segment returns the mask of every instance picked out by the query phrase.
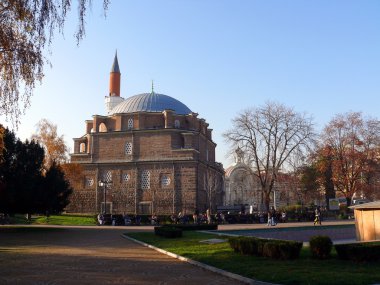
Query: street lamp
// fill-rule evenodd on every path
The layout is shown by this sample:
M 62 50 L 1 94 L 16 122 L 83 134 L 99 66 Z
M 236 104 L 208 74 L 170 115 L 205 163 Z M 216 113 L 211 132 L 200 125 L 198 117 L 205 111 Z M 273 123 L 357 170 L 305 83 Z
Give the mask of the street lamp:
M 107 187 L 111 186 L 112 185 L 112 181 L 110 181 L 100 180 L 98 185 L 101 187 L 103 187 L 103 201 L 104 205 L 103 214 L 106 214 L 107 213 L 106 206 L 106 193 Z

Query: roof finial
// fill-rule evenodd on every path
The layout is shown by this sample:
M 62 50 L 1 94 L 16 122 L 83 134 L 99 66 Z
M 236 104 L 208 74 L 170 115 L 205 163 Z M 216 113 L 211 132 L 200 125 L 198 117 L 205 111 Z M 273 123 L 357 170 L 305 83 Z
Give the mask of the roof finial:
M 120 72 L 119 66 L 118 62 L 117 53 L 117 48 L 116 50 L 114 60 L 111 70 L 111 72 L 121 73 Z
M 154 94 L 154 81 L 152 79 L 152 86 L 151 89 L 152 87 L 151 93 Z

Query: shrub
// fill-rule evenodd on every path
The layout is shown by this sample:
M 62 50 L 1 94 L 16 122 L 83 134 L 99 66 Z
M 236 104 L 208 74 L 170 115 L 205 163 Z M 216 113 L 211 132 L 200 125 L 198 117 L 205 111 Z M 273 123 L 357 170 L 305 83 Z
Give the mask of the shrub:
M 282 243 L 280 247 L 279 248 L 281 259 L 287 260 L 291 259 L 295 259 L 299 257 L 303 244 L 302 242 L 291 241 L 287 241 L 283 243 Z
M 299 257 L 301 249 L 302 249 L 302 243 L 300 242 L 291 241 L 275 240 L 271 240 L 273 241 L 268 241 L 263 244 L 263 256 L 275 259 L 282 259 L 284 260 L 295 259 Z
M 264 257 L 268 257 L 274 259 L 278 259 L 280 258 L 279 243 L 274 241 L 269 241 L 263 244 L 263 249 L 262 254 Z
M 335 245 L 335 248 L 340 259 L 351 260 L 357 262 L 367 262 L 380 260 L 380 242 L 372 242 L 370 243 L 363 243 L 345 244 Z
M 257 251 L 258 239 L 254 237 L 230 237 L 228 240 L 229 243 L 231 248 L 236 252 L 238 252 L 244 254 L 253 255 L 257 255 Z
M 331 252 L 332 246 L 333 245 L 331 240 L 330 237 L 326 236 L 314 236 L 312 237 L 311 237 L 309 242 L 310 244 L 310 249 L 313 257 L 320 259 L 325 259 L 329 257 Z
M 168 227 L 177 228 L 185 231 L 198 230 L 216 230 L 218 229 L 218 225 L 214 224 L 199 224 L 201 225 L 193 224 L 174 224 L 170 225 L 165 225 L 163 226 Z
M 162 236 L 166 238 L 175 238 L 182 237 L 182 230 L 177 228 L 164 226 L 166 227 L 154 227 L 155 234 L 159 236 Z
M 264 239 L 253 237 L 233 237 L 228 239 L 230 245 L 233 250 L 240 253 L 259 256 L 263 256 L 276 259 L 283 259 L 285 260 L 298 258 L 302 247 L 302 243 L 300 242 L 279 240 Z

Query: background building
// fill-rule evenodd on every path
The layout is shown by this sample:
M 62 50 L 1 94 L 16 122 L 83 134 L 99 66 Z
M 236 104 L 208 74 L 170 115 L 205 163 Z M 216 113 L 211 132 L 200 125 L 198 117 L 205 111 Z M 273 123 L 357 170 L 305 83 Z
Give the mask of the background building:
M 215 144 L 212 140 L 212 130 L 206 122 L 184 104 L 172 97 L 154 92 L 153 87 L 150 93 L 140 94 L 124 99 L 120 95 L 120 71 L 116 54 L 110 75 L 110 86 L 109 95 L 105 97 L 106 115 L 94 115 L 92 119 L 86 121 L 86 132 L 82 137 L 74 139 L 74 151 L 71 155 L 71 162 L 81 164 L 84 170 L 81 182 L 73 181 L 74 191 L 66 211 L 93 213 L 102 212 L 106 209 L 108 213 L 167 214 L 182 212 L 190 214 L 197 209 L 205 212 L 207 208 L 216 209 L 216 205 L 222 203 L 223 178 L 223 166 L 215 161 Z

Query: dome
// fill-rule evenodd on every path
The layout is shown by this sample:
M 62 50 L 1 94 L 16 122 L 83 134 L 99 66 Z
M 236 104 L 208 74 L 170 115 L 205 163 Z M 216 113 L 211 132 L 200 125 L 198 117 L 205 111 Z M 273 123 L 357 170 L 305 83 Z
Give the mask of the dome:
M 110 115 L 115 114 L 125 113 L 142 112 L 161 112 L 168 109 L 172 110 L 177 114 L 185 115 L 192 112 L 188 107 L 181 102 L 169 96 L 152 92 L 153 93 L 145 93 L 136 95 L 128 98 L 122 102 L 117 105 L 111 110 Z

